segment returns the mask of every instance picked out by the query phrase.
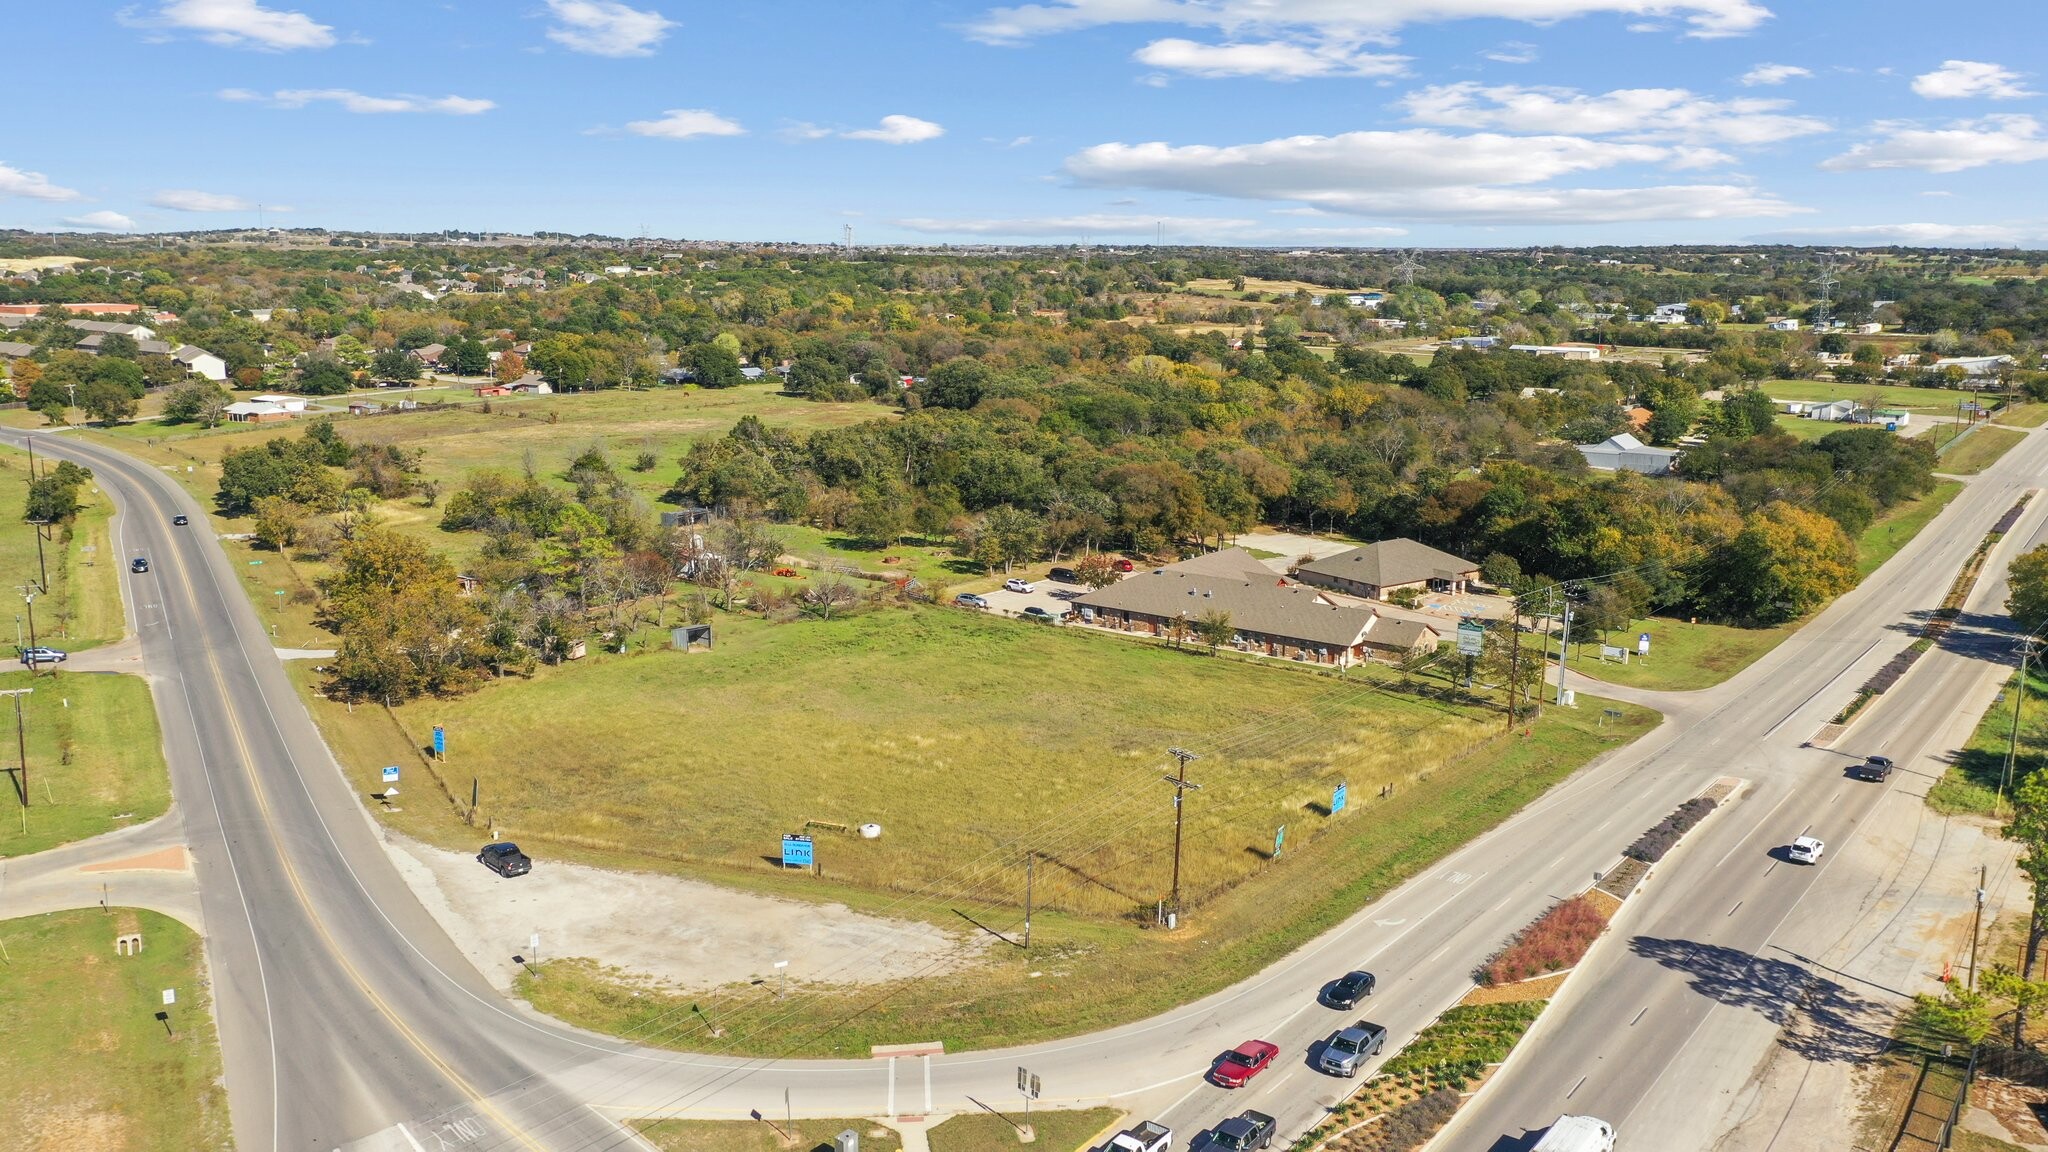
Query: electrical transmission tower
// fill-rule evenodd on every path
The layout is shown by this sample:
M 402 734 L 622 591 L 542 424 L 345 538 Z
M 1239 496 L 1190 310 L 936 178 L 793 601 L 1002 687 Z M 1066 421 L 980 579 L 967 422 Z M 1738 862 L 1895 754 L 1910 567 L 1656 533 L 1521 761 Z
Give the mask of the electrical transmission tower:
M 850 250 L 855 246 L 854 239 L 854 226 L 850 223 L 845 223 L 842 228 L 842 245 L 846 248 Z
M 1821 328 L 1826 326 L 1831 316 L 1832 294 L 1834 288 L 1840 283 L 1834 272 L 1834 258 L 1832 254 L 1824 254 L 1821 258 L 1821 269 L 1819 275 L 1809 282 L 1819 289 L 1819 300 L 1812 317 L 1812 327 Z
M 1416 260 L 1413 249 L 1404 252 L 1403 257 L 1394 269 L 1394 273 L 1401 281 L 1404 286 L 1413 286 L 1416 273 L 1424 269 L 1424 265 Z

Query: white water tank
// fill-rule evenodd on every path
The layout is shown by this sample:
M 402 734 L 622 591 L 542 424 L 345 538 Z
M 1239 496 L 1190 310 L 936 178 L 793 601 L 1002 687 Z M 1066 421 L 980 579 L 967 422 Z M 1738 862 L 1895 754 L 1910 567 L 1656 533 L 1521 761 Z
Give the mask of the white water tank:
M 859 834 L 863 839 L 872 840 L 879 839 L 882 834 L 882 826 L 877 823 L 865 823 L 859 826 Z

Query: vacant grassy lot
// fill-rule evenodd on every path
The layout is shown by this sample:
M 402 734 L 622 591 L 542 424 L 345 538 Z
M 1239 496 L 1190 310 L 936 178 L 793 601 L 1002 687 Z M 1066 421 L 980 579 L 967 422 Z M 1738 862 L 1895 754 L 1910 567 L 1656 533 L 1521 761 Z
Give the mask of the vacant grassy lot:
M 1269 280 L 1256 277 L 1245 277 L 1243 290 L 1234 289 L 1232 280 L 1219 278 L 1197 278 L 1186 281 L 1185 290 L 1192 294 L 1240 298 L 1246 293 L 1272 294 L 1270 293 L 1344 294 L 1371 291 L 1367 289 L 1337 289 L 1297 280 Z
M 33 693 L 23 699 L 29 766 L 29 806 L 22 810 L 12 771 L 0 786 L 0 856 L 19 856 L 146 821 L 163 813 L 169 805 L 169 783 L 156 716 L 146 682 L 135 676 L 56 673 L 31 680 L 25 671 L 0 675 L 0 689 L 33 687 Z M 0 700 L 0 763 L 11 770 L 18 764 L 12 705 Z
M 709 1121 L 676 1119 L 631 1122 L 630 1126 L 662 1152 L 830 1152 L 835 1134 L 850 1129 L 859 1133 L 862 1152 L 900 1152 L 902 1142 L 896 1132 L 863 1119 L 799 1119 L 790 1124 L 777 1116 L 769 1118 L 792 1136 L 786 1142 L 770 1124 L 758 1121 Z
M 1972 394 L 1966 389 L 1953 390 L 1886 384 L 1853 384 L 1807 380 L 1770 380 L 1759 386 L 1775 399 L 1816 401 L 1846 399 L 1868 404 L 1874 398 L 1879 407 L 1904 409 L 1918 412 L 1955 413 L 1959 401 L 1967 401 Z M 1993 398 L 1987 397 L 1985 401 L 1988 407 Z
M 2048 403 L 2022 401 L 2008 405 L 1993 417 L 1993 423 L 2018 427 L 2038 427 L 2048 422 Z
M 1995 463 L 2003 454 L 2026 439 L 2027 433 L 2017 430 L 1981 424 L 1966 436 L 1952 442 L 1952 446 L 1944 450 L 1937 466 L 1943 473 L 1959 475 L 1975 475 Z
M 1654 617 L 1631 622 L 1629 629 L 1614 631 L 1608 643 L 1628 650 L 1628 662 L 1602 660 L 1600 643 L 1574 644 L 1570 658 L 1572 670 L 1606 682 L 1651 690 L 1686 691 L 1714 686 L 1747 667 L 1797 631 L 1798 623 L 1768 628 L 1747 628 L 1668 617 Z M 1651 634 L 1651 651 L 1647 659 L 1634 655 L 1639 633 Z M 1553 636 L 1547 644 L 1554 660 L 1559 645 Z M 1542 637 L 1528 637 L 1526 642 L 1537 645 Z
M 1015 1129 L 1001 1118 L 983 1113 L 959 1115 L 936 1126 L 928 1133 L 931 1152 L 1008 1152 L 1017 1148 L 1043 1149 L 1047 1152 L 1083 1152 L 1092 1147 L 1091 1140 L 1121 1120 L 1124 1114 L 1117 1109 L 1098 1108 L 1086 1110 L 1033 1112 L 1029 1118 L 1036 1137 L 1031 1145 L 1021 1145 Z M 1014 1100 L 988 1102 L 1020 1122 L 1024 1120 Z
M 1802 441 L 1816 441 L 1833 432 L 1839 431 L 1852 426 L 1834 422 L 1810 419 L 1781 413 L 1774 417 L 1774 422 L 1778 429 L 1785 432 Z
M 49 591 L 36 597 L 37 638 L 45 644 L 72 651 L 120 640 L 124 630 L 118 583 L 123 558 L 117 554 L 110 527 L 114 509 L 112 500 L 91 483 L 81 490 L 83 508 L 71 527 L 53 529 L 39 562 L 35 527 L 21 520 L 28 478 L 27 453 L 0 447 L 0 595 L 13 604 L 15 615 L 23 615 L 21 587 L 38 582 L 46 569 Z
M 2048 677 L 2030 663 L 2024 702 L 2013 699 L 2020 683 L 2017 671 L 2009 678 L 2001 698 L 1980 719 L 1969 741 L 1926 795 L 1927 805 L 1946 814 L 1966 813 L 2002 817 L 2009 811 L 2010 787 L 2003 787 L 2006 760 L 2013 743 L 2016 702 L 2019 721 L 2015 777 L 2037 769 L 2048 750 Z
M 210 1010 L 200 937 L 179 923 L 150 911 L 116 908 L 109 914 L 95 909 L 0 921 L 0 938 L 11 961 L 0 968 L 0 1082 L 0 1121 L 7 1146 L 36 1152 L 83 1149 L 117 1152 L 185 1152 L 232 1147 L 228 1108 Z M 116 932 L 140 931 L 146 944 L 140 956 L 116 957 L 111 946 Z M 176 991 L 177 1003 L 169 1009 L 174 1038 L 156 1018 L 166 988 Z

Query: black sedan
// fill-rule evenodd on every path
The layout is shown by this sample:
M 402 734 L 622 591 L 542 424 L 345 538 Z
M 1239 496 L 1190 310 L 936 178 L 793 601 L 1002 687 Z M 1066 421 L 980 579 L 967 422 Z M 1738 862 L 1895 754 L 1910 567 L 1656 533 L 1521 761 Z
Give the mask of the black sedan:
M 1327 988 L 1324 998 L 1327 1005 L 1340 1010 L 1350 1010 L 1360 1000 L 1373 994 L 1376 983 L 1375 977 L 1369 972 L 1354 970 L 1337 979 Z
M 182 514 L 178 514 L 173 516 L 172 523 L 176 526 L 185 526 L 189 524 L 189 519 L 187 515 Z
M 500 875 L 508 878 L 526 874 L 531 871 L 531 859 L 515 844 L 508 841 L 486 845 L 480 852 L 478 858 L 484 865 Z

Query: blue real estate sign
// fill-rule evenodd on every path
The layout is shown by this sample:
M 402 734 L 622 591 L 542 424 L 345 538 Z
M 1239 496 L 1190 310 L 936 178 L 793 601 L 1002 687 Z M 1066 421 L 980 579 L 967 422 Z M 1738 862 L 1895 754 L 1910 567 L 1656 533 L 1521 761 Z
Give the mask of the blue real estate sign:
M 433 746 L 436 757 L 445 760 L 445 754 L 446 744 L 444 728 L 437 724 L 433 729 Z
M 1344 810 L 1347 804 L 1348 796 L 1348 781 L 1335 786 L 1331 807 L 1331 811 L 1333 815 Z
M 814 850 L 812 837 L 806 835 L 785 835 L 782 839 L 782 863 L 784 867 L 810 868 L 813 864 Z
M 382 769 L 382 782 L 386 784 L 394 784 L 398 782 L 400 771 L 397 766 L 387 766 Z

